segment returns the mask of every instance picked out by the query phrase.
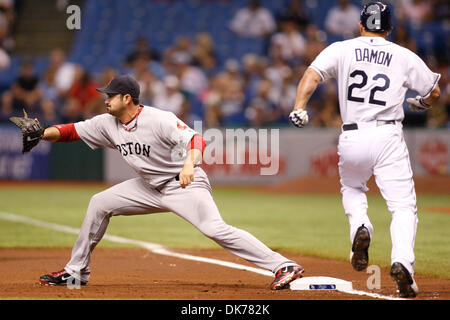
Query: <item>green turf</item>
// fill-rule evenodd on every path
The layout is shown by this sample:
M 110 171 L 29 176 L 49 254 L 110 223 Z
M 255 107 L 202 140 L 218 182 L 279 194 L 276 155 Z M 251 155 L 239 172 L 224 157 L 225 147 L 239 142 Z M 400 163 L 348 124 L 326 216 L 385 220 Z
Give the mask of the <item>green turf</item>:
M 214 188 L 214 197 L 224 219 L 227 223 L 250 232 L 273 249 L 333 258 L 347 261 L 351 244 L 348 233 L 349 229 L 347 219 L 343 212 L 340 195 L 292 195 L 264 194 L 243 188 Z M 0 188 L 0 211 L 14 213 L 40 220 L 62 224 L 77 228 L 81 226 L 90 197 L 103 189 L 99 187 L 87 186 L 83 188 L 66 187 L 62 189 L 42 186 L 40 187 Z M 416 272 L 450 279 L 450 214 L 430 212 L 427 207 L 450 207 L 450 197 L 446 195 L 418 195 L 419 221 L 415 250 L 416 256 Z M 218 248 L 217 245 L 184 220 L 171 213 L 162 213 L 150 215 L 119 217 L 112 218 L 107 233 L 134 239 L 158 243 L 174 248 Z M 76 239 L 75 235 L 43 229 L 43 228 L 0 220 L 0 247 L 71 247 Z M 376 195 L 369 195 L 369 215 L 375 230 L 370 249 L 370 263 L 385 266 L 389 266 L 391 246 L 389 228 L 391 217 L 383 199 Z M 118 247 L 122 245 L 102 240 L 100 247 Z

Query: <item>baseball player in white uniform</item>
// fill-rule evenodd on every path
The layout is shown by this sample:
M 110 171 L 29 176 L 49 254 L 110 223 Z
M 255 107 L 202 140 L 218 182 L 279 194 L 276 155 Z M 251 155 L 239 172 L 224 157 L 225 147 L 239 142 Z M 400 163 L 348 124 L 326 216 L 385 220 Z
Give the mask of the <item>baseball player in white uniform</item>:
M 139 104 L 139 86 L 135 80 L 128 76 L 120 76 L 113 79 L 107 87 L 97 90 L 107 94 L 106 105 L 107 113 L 73 124 L 58 125 L 45 129 L 43 139 L 52 142 L 68 142 L 82 140 L 93 149 L 104 147 L 117 149 L 129 165 L 137 172 L 139 177 L 125 181 L 93 196 L 89 204 L 87 212 L 69 261 L 63 270 L 40 276 L 40 283 L 51 285 L 66 285 L 69 281 L 78 280 L 81 285 L 86 285 L 90 277 L 89 266 L 92 252 L 105 233 L 111 217 L 119 215 L 133 215 L 172 211 L 192 224 L 201 232 L 232 253 L 262 268 L 270 270 L 275 273 L 275 279 L 269 287 L 274 290 L 286 288 L 289 283 L 302 275 L 303 269 L 300 265 L 273 251 L 249 233 L 226 224 L 222 218 L 213 200 L 211 187 L 206 174 L 198 165 L 201 161 L 205 142 L 201 136 L 181 121 L 172 113 Z
M 360 27 L 361 37 L 331 44 L 320 53 L 305 72 L 298 86 L 296 102 L 290 118 L 294 125 L 302 128 L 308 121 L 308 115 L 305 109 L 307 102 L 320 82 L 333 78 L 337 80 L 340 109 L 343 125 L 338 144 L 339 168 L 343 206 L 350 223 L 350 239 L 352 243 L 351 262 L 355 270 L 364 270 L 368 264 L 368 250 L 373 231 L 373 227 L 367 215 L 366 181 L 373 175 L 392 215 L 390 230 L 392 243 L 390 276 L 396 281 L 400 295 L 404 297 L 415 297 L 419 291 L 414 279 L 414 244 L 418 220 L 417 216 L 416 197 L 408 150 L 403 136 L 402 125 L 404 114 L 402 106 L 407 89 L 419 92 L 418 97 L 406 99 L 414 111 L 428 110 L 439 98 L 440 92 L 438 85 L 440 75 L 431 71 L 417 55 L 409 50 L 386 40 L 391 29 L 390 8 L 379 1 L 366 4 L 361 12 Z

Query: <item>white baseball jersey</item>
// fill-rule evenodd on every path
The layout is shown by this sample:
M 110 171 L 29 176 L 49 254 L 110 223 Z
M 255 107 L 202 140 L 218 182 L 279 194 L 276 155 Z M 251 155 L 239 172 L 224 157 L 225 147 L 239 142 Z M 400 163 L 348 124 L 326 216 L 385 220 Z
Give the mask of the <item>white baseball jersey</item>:
M 401 121 L 404 117 L 403 106 L 406 90 L 411 89 L 417 91 L 421 96 L 428 97 L 438 83 L 440 75 L 432 72 L 416 54 L 381 37 L 361 37 L 331 44 L 319 54 L 310 67 L 319 73 L 323 80 L 333 78 L 337 79 L 341 116 L 344 124 L 357 123 L 352 128 L 345 130 L 343 126 L 338 145 L 339 169 L 343 207 L 350 223 L 350 242 L 354 239 L 357 229 L 363 224 L 373 235 L 373 227 L 367 214 L 368 203 L 366 195 L 368 179 L 373 175 L 392 215 L 392 221 L 390 226 L 392 243 L 391 263 L 400 262 L 413 274 L 415 259 L 413 248 L 417 225 L 417 214 L 416 197 L 408 151 L 403 135 Z M 380 124 L 374 120 L 396 120 L 396 122 Z
M 339 100 L 341 116 L 344 123 L 365 122 L 375 120 L 403 120 L 404 114 L 402 106 L 407 89 L 416 90 L 422 97 L 428 97 L 439 81 L 440 75 L 431 71 L 422 60 L 414 53 L 381 37 L 366 37 L 362 36 L 354 39 L 333 43 L 323 50 L 309 66 L 319 73 L 323 80 L 334 78 L 339 82 Z
M 75 123 L 75 129 L 82 140 L 93 149 L 104 147 L 118 149 L 126 162 L 152 187 L 158 187 L 179 174 L 183 167 L 187 145 L 196 133 L 172 113 L 151 107 L 144 106 L 138 116 L 126 125 L 122 124 L 119 119 L 109 114 L 98 115 L 88 120 Z

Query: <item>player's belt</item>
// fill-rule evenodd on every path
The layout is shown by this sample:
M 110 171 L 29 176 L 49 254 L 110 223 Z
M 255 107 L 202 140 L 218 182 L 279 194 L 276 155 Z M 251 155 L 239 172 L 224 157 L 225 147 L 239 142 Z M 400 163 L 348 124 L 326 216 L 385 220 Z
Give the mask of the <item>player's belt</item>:
M 358 129 L 358 125 L 356 123 L 352 123 L 350 124 L 344 124 L 342 127 L 343 131 L 353 130 L 357 130 Z M 390 124 L 394 124 L 397 122 L 394 120 L 377 120 L 376 122 L 376 126 L 380 126 Z

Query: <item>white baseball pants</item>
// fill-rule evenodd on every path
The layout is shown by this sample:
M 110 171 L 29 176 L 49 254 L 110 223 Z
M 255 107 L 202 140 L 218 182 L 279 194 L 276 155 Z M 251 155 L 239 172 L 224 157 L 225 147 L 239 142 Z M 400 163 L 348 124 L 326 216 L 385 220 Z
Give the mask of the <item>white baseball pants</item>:
M 338 150 L 342 200 L 345 213 L 348 217 L 350 226 L 350 241 L 353 241 L 357 228 L 363 224 L 367 227 L 372 238 L 373 227 L 367 214 L 368 205 L 365 193 L 368 189 L 366 183 L 373 173 L 376 182 L 392 216 L 390 229 L 392 245 L 391 258 L 391 263 L 400 262 L 413 274 L 415 258 L 413 251 L 418 220 L 417 216 L 416 197 L 408 150 L 404 139 L 401 122 L 377 126 L 376 121 L 362 123 L 358 123 L 358 130 L 343 131 L 339 138 Z
M 119 215 L 136 215 L 171 211 L 193 224 L 198 230 L 232 253 L 262 268 L 275 272 L 281 267 L 296 265 L 296 263 L 273 251 L 252 235 L 247 232 L 226 224 L 222 218 L 212 197 L 210 184 L 206 174 L 202 169 L 196 168 L 194 182 L 184 189 L 181 188 L 179 182 L 174 179 L 158 190 L 150 187 L 143 179 L 137 178 L 125 181 L 93 196 L 89 204 L 86 215 L 77 240 L 73 248 L 71 258 L 65 267 L 66 271 L 79 280 L 89 282 L 90 272 L 89 266 L 92 252 L 105 233 L 111 217 Z

